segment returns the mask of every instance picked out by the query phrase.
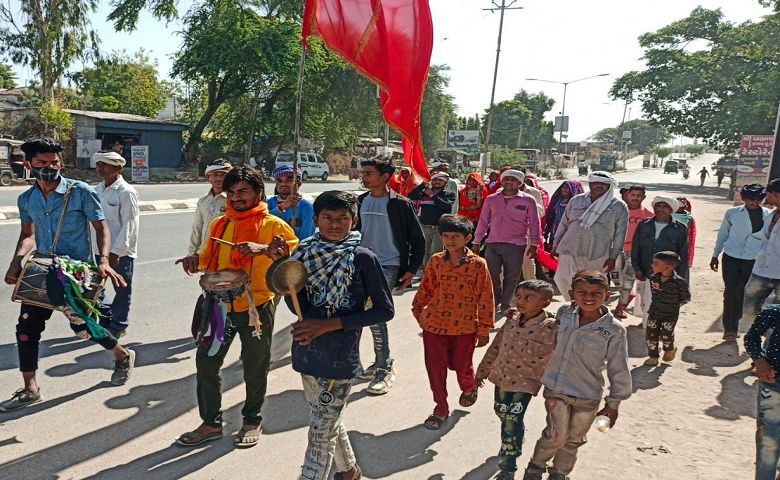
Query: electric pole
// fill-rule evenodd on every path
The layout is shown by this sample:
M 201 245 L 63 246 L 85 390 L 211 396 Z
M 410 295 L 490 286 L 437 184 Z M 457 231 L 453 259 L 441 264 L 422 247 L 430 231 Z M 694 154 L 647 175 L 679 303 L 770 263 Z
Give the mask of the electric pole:
M 496 0 L 492 0 L 493 8 L 487 8 L 482 10 L 494 12 L 500 10 L 500 19 L 493 79 L 492 85 L 491 96 L 486 129 L 484 155 L 485 153 L 485 159 L 481 166 L 481 174 L 484 176 L 487 170 L 487 164 L 489 153 L 489 146 L 492 124 L 492 116 L 494 105 L 498 70 L 501 48 L 504 14 L 506 10 L 519 10 L 523 7 L 512 7 L 518 0 L 513 0 L 507 5 L 505 0 L 501 0 L 501 4 L 496 3 Z

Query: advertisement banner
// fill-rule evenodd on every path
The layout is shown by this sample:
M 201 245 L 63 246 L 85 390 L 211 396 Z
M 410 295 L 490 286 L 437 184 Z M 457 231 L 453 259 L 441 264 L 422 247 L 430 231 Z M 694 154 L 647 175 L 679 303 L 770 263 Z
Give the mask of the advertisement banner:
M 739 190 L 742 186 L 755 183 L 763 185 L 766 185 L 768 177 L 774 139 L 773 135 L 743 135 L 740 142 L 739 157 L 737 165 L 735 169 L 736 173 L 734 199 L 734 204 L 741 204 L 742 200 L 739 197 Z
M 133 145 L 131 148 L 131 172 L 132 182 L 137 183 L 144 183 L 149 181 L 149 149 L 148 145 Z
M 471 155 L 474 155 L 479 152 L 480 138 L 480 134 L 479 130 L 448 130 L 448 136 L 447 147 L 450 148 L 460 149 L 467 152 Z

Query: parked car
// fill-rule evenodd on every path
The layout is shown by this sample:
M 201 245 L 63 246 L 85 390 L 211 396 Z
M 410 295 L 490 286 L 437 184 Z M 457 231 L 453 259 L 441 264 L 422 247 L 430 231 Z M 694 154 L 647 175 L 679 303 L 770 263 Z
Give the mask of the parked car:
M 319 178 L 323 181 L 326 181 L 330 173 L 329 165 L 325 161 L 320 154 L 312 152 L 299 152 L 298 168 L 301 172 L 302 180 L 306 181 L 311 178 Z M 292 165 L 293 161 L 293 152 L 280 152 L 276 154 L 275 163 L 276 167 L 287 164 Z
M 664 165 L 664 173 L 678 173 L 678 171 L 679 165 L 677 161 L 673 160 L 668 160 Z

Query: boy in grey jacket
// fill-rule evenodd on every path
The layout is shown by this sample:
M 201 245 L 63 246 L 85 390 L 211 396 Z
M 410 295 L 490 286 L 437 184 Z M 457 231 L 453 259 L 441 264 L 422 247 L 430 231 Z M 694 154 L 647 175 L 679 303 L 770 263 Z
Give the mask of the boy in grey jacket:
M 615 319 L 604 304 L 610 295 L 608 279 L 603 273 L 595 271 L 580 271 L 572 279 L 570 294 L 573 304 L 561 306 L 556 315 L 559 325 L 556 349 L 542 378 L 547 416 L 547 425 L 537 443 L 523 480 L 541 480 L 544 473 L 548 471 L 550 480 L 566 480 L 575 465 L 577 450 L 586 443 L 586 435 L 597 415 L 609 416 L 611 427 L 617 422 L 619 403 L 629 398 L 632 392 L 632 384 L 628 363 L 626 329 L 619 320 Z M 610 384 L 605 406 L 599 410 L 604 387 L 603 374 L 605 370 Z M 548 469 L 548 463 L 551 459 L 553 465 Z

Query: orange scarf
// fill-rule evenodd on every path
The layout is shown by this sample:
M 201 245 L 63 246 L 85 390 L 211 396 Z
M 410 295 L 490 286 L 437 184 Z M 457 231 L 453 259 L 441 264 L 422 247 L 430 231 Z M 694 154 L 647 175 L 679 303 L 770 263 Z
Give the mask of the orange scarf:
M 216 220 L 210 233 L 210 237 L 222 238 L 229 224 L 234 223 L 233 239 L 225 239 L 234 243 L 249 242 L 257 242 L 257 236 L 262 222 L 269 212 L 266 202 L 261 202 L 254 208 L 240 212 L 233 209 L 231 202 L 226 201 L 226 214 Z M 204 251 L 209 258 L 200 263 L 208 265 L 208 271 L 216 271 L 220 244 L 209 238 Z M 251 265 L 252 257 L 245 257 L 240 254 L 237 249 L 232 249 L 230 267 L 247 271 Z

